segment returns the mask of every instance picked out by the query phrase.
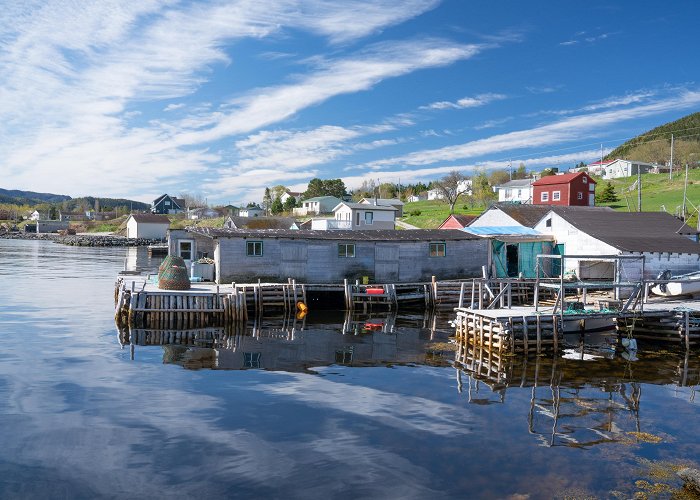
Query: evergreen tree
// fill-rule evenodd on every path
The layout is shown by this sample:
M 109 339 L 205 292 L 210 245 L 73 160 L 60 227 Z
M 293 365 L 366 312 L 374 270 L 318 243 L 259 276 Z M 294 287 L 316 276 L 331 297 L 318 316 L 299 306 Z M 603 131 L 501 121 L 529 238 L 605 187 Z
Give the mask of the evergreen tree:
M 291 196 L 289 196 L 285 201 L 283 205 L 284 210 L 286 211 L 290 211 L 297 206 L 295 197 Z
M 284 208 L 280 198 L 279 196 L 274 199 L 274 200 L 271 205 L 270 210 L 273 215 L 277 215 L 281 213 L 282 212 Z
M 619 201 L 619 198 L 616 192 L 614 187 L 610 181 L 604 188 L 600 193 L 596 193 L 596 202 L 603 203 L 611 203 Z

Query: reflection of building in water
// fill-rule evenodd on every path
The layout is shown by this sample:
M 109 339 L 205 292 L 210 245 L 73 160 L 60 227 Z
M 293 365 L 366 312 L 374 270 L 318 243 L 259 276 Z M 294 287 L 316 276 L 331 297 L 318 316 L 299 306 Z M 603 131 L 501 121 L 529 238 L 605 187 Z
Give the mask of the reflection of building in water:
M 269 370 L 306 371 L 312 367 L 339 364 L 354 366 L 369 366 L 402 363 L 431 364 L 448 364 L 444 358 L 436 357 L 430 347 L 438 337 L 445 341 L 451 332 L 447 327 L 443 330 L 432 329 L 432 317 L 398 317 L 394 314 L 385 313 L 379 316 L 347 315 L 344 322 L 307 324 L 305 319 L 286 318 L 232 325 L 226 328 L 212 328 L 178 331 L 138 330 L 120 330 L 120 343 L 133 346 L 162 345 L 164 362 L 180 364 L 187 368 L 236 369 L 260 368 Z
M 149 256 L 147 247 L 141 246 L 143 247 L 125 247 L 126 252 L 124 264 L 124 271 L 139 272 L 157 271 L 158 266 L 162 261 L 164 257 L 151 257 Z
M 602 443 L 632 439 L 633 434 L 644 431 L 640 415 L 643 384 L 688 386 L 691 400 L 695 398 L 695 387 L 700 381 L 700 359 L 690 358 L 689 354 L 645 359 L 640 355 L 641 361 L 634 363 L 622 358 L 607 359 L 602 356 L 586 356 L 587 360 L 560 358 L 498 356 L 498 352 L 472 345 L 459 345 L 455 358 L 458 390 L 466 393 L 469 403 L 478 404 L 505 403 L 507 390 L 529 390 L 530 405 L 527 417 L 528 430 L 545 446 L 561 446 L 586 447 Z

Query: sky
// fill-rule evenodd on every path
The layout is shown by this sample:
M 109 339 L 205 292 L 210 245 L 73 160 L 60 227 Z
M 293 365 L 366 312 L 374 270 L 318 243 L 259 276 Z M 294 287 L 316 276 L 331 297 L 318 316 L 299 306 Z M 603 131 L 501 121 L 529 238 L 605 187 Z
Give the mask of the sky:
M 79 196 L 119 197 L 149 202 L 163 193 L 199 195 L 211 204 L 260 202 L 265 187 L 281 185 L 302 192 L 311 178 L 341 178 L 350 190 L 367 180 L 405 184 L 436 179 L 455 169 L 466 175 L 524 164 L 531 171 L 554 166 L 563 169 L 595 160 L 622 142 L 661 124 L 700 110 L 697 22 L 700 6 L 696 1 L 520 1 L 490 2 L 466 0 L 244 0 L 238 1 L 114 0 L 0 1 L 0 187 Z

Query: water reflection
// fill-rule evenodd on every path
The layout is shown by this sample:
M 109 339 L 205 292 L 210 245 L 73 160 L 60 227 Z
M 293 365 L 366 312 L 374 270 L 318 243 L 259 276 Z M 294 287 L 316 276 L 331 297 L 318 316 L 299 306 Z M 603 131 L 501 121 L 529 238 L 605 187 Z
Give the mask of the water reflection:
M 513 390 L 520 394 L 523 389 L 530 389 L 529 411 L 521 416 L 527 423 L 528 432 L 542 445 L 587 448 L 601 443 L 624 442 L 645 437 L 640 413 L 644 385 L 667 385 L 685 388 L 689 402 L 695 402 L 696 387 L 700 382 L 700 360 L 688 352 L 678 353 L 663 351 L 641 353 L 638 363 L 624 358 L 589 354 L 580 358 L 570 349 L 562 355 L 533 357 L 504 355 L 489 349 L 469 344 L 459 345 L 455 357 L 457 391 L 465 394 L 470 404 L 484 405 L 505 403 L 508 391 Z
M 402 364 L 425 364 L 435 366 L 448 366 L 448 359 L 441 355 L 440 346 L 444 347 L 451 330 L 437 328 L 437 319 L 432 315 L 398 315 L 394 312 L 384 312 L 371 315 L 348 313 L 342 315 L 327 313 L 318 316 L 265 318 L 221 327 L 184 330 L 154 330 L 117 328 L 119 341 L 122 346 L 130 345 L 132 359 L 137 356 L 136 347 L 163 346 L 163 363 L 174 363 L 189 369 L 205 368 L 223 370 L 260 369 L 293 372 L 309 372 L 314 367 L 334 365 L 359 366 L 372 366 Z

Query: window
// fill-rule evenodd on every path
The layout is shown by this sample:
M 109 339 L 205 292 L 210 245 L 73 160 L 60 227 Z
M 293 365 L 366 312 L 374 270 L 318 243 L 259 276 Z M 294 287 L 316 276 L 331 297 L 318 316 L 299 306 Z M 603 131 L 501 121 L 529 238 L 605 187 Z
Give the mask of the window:
M 552 219 L 550 218 L 546 220 L 546 227 L 551 227 L 552 225 Z
M 446 253 L 446 245 L 443 241 L 439 243 L 429 243 L 429 257 L 445 257 Z
M 193 248 L 193 241 L 179 241 L 179 248 L 178 255 L 185 260 L 192 260 Z
M 357 212 L 356 215 L 356 221 L 355 225 L 358 226 L 359 226 L 360 222 L 360 212 Z
M 246 256 L 263 256 L 263 241 L 247 241 L 246 246 Z
M 582 178 L 583 183 L 587 183 L 588 181 L 587 177 L 584 175 Z
M 170 201 L 165 200 L 167 201 L 164 202 L 164 206 L 168 207 L 172 206 L 171 205 Z
M 583 194 L 582 192 L 578 192 L 577 194 L 577 198 L 578 200 L 582 200 L 583 198 Z
M 365 212 L 364 215 L 365 224 L 370 225 L 374 224 L 373 223 L 373 212 Z
M 244 362 L 244 368 L 251 368 L 258 369 L 262 366 L 260 365 L 261 357 L 261 352 L 243 352 Z
M 560 191 L 554 191 L 552 194 L 552 201 L 559 201 L 560 199 Z
M 542 192 L 541 195 L 541 201 L 545 202 L 548 201 L 549 201 L 549 193 L 547 192 Z
M 338 244 L 338 257 L 345 258 L 355 258 L 355 244 Z

